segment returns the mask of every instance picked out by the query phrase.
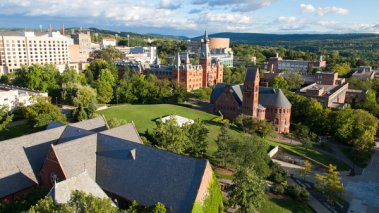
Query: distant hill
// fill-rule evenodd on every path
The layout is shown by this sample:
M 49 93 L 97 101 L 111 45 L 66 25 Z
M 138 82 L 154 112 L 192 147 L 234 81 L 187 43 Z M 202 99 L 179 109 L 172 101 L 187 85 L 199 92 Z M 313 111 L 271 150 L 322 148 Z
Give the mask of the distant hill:
M 232 43 L 240 43 L 253 44 L 266 45 L 271 43 L 282 42 L 314 41 L 339 40 L 365 39 L 379 39 L 379 34 L 272 34 L 250 33 L 241 33 L 223 32 L 209 35 L 209 37 L 219 37 L 230 38 Z M 203 36 L 201 36 L 190 39 L 195 41 Z

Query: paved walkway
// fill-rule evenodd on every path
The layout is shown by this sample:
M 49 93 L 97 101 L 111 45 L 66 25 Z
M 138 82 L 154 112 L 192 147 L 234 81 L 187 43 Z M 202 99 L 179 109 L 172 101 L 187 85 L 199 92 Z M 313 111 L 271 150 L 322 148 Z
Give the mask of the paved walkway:
M 376 149 L 371 161 L 367 167 L 363 170 L 362 175 L 353 176 L 342 176 L 342 181 L 344 184 L 346 191 L 346 198 L 351 202 L 354 200 L 355 203 L 364 207 L 367 207 L 367 212 L 370 213 L 379 212 L 379 150 Z M 362 208 L 361 212 L 365 212 Z

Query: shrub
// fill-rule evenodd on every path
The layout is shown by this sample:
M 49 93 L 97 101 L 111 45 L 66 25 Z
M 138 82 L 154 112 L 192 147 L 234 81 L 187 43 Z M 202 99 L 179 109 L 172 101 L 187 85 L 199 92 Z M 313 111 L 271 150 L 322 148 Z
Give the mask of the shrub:
M 305 202 L 307 201 L 309 196 L 309 192 L 304 188 L 296 185 L 288 185 L 287 188 L 286 193 L 290 196 L 296 200 L 303 202 Z
M 285 188 L 284 185 L 280 184 L 276 184 L 271 188 L 271 192 L 278 195 L 283 194 L 285 192 Z
M 271 173 L 269 177 L 268 176 L 268 180 L 275 182 L 273 183 L 278 183 L 278 184 L 286 182 L 289 176 L 287 171 L 280 166 L 280 165 L 276 163 L 272 163 L 271 166 Z

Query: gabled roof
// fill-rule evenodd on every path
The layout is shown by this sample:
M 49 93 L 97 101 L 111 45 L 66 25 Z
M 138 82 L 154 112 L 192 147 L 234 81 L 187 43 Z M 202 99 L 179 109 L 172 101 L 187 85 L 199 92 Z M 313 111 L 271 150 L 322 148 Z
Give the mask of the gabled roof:
M 97 138 L 97 134 L 93 134 L 73 140 L 66 143 L 59 144 L 54 146 L 54 151 L 57 157 L 62 168 L 66 178 L 70 178 L 79 174 L 85 171 L 89 174 L 89 176 L 95 180 L 96 176 L 96 160 Z
M 259 92 L 258 101 L 261 106 L 266 107 L 270 106 L 273 107 L 291 107 L 291 104 L 286 97 L 283 92 L 279 89 L 264 87 L 259 87 Z M 211 96 L 211 100 L 217 100 L 221 95 L 224 92 L 225 88 L 230 88 L 233 96 L 237 102 L 241 105 L 242 105 L 243 100 L 243 96 L 242 92 L 243 88 L 243 84 L 232 85 L 224 84 L 217 84 L 213 90 L 212 91 Z
M 98 116 L 98 117 L 80 122 L 70 124 L 70 126 L 76 127 L 87 130 L 95 132 L 100 132 L 109 129 L 109 127 L 104 117 L 102 116 Z
M 58 127 L 53 129 L 43 131 L 19 137 L 3 141 L 0 142 L 0 183 L 3 182 L 7 185 L 12 183 L 19 186 L 29 187 L 33 185 L 33 182 L 38 183 L 37 175 L 42 167 L 46 156 L 51 144 L 55 143 L 64 131 L 65 127 Z M 17 187 L 5 187 L 2 183 L 0 186 L 0 195 L 5 196 L 17 192 L 19 188 Z
M 96 181 L 104 190 L 129 200 L 136 200 L 140 205 L 149 206 L 153 205 L 157 202 L 163 203 L 170 212 L 176 212 L 187 213 L 191 212 L 208 161 L 188 157 L 150 147 L 136 143 L 128 142 L 124 140 L 99 133 L 98 138 L 97 161 L 97 174 Z M 132 155 L 132 150 L 135 150 L 135 160 Z
M 87 194 L 91 194 L 96 197 L 101 198 L 109 198 L 106 194 L 88 174 L 85 170 L 84 172 L 73 177 L 67 179 L 63 181 L 57 183 L 52 187 L 47 196 L 51 196 L 55 204 L 62 204 L 66 203 L 70 200 L 72 192 L 76 190 L 78 190 L 86 193 Z
M 48 152 L 52 144 L 63 144 L 73 139 L 77 139 L 94 133 L 86 130 L 101 131 L 108 129 L 108 127 L 103 117 L 96 118 L 73 124 L 49 129 L 35 133 L 11 139 L 0 142 L 0 182 L 17 184 L 19 186 L 24 186 L 24 188 L 30 187 L 39 182 L 38 181 L 37 176 L 38 176 Z M 0 197 L 17 192 L 19 187 L 4 187 L 0 184 Z
M 143 142 L 140 136 L 133 123 L 129 123 L 125 125 L 124 125 L 101 132 L 101 134 L 107 135 L 119 138 L 133 142 L 143 144 Z

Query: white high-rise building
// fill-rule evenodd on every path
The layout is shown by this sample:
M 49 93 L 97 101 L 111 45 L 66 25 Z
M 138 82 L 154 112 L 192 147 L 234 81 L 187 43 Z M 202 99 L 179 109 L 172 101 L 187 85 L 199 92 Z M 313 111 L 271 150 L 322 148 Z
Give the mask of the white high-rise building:
M 71 39 L 63 35 L 59 32 L 46 32 L 42 33 L 26 32 L 0 32 L 0 75 L 12 72 L 16 69 L 20 68 L 23 65 L 42 64 L 53 64 L 57 66 L 60 71 L 63 71 L 66 65 L 69 65 L 70 59 L 69 44 L 72 43 Z

